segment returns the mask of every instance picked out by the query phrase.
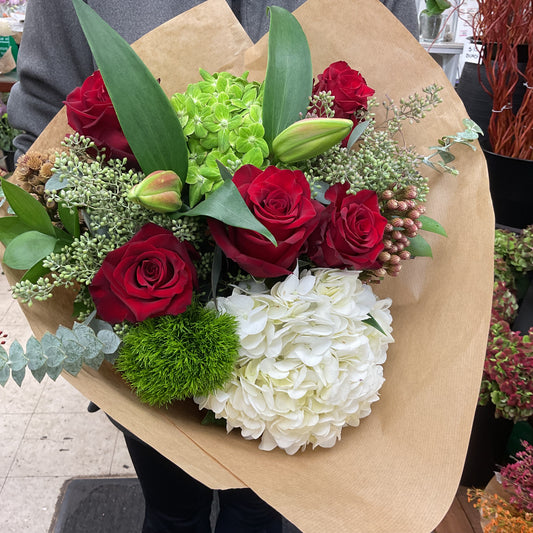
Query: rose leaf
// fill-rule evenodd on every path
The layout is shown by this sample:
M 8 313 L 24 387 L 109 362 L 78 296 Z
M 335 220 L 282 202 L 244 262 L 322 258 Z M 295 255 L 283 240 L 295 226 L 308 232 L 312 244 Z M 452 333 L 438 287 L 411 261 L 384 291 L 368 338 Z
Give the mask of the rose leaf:
M 411 244 L 406 248 L 410 253 L 412 257 L 433 257 L 431 247 L 427 241 L 420 235 L 416 235 L 415 237 L 409 239 Z

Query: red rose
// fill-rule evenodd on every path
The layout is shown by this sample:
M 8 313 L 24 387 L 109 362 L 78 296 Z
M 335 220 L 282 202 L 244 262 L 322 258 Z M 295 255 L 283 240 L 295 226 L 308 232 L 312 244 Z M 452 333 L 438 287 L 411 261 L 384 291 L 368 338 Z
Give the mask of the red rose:
M 209 219 L 209 227 L 216 242 L 228 257 L 253 276 L 262 277 L 276 277 L 289 274 L 292 270 L 306 240 L 317 225 L 319 218 L 318 214 L 324 207 L 318 202 L 311 199 L 310 187 L 302 171 L 282 170 L 272 166 L 263 171 L 252 165 L 246 165 L 237 170 L 233 178 L 234 182 L 250 210 L 261 223 L 272 232 L 277 242 L 277 247 L 263 236 L 253 231 L 224 225 L 217 220 Z
M 151 317 L 166 315 L 176 315 L 182 313 L 192 300 L 193 287 L 197 284 L 196 272 L 189 255 L 196 252 L 189 243 L 179 241 L 170 231 L 152 223 L 148 223 L 141 228 L 130 241 L 108 254 L 99 270 L 96 274 L 89 288 L 90 293 L 100 317 L 111 323 L 118 323 L 124 321 L 139 322 Z
M 75 88 L 67 97 L 65 101 L 68 123 L 74 130 L 82 135 L 89 137 L 94 141 L 98 148 L 106 148 L 107 157 L 123 159 L 125 156 L 132 164 L 136 164 L 136 160 L 120 126 L 116 113 L 99 71 L 96 71 L 84 81 L 81 87 Z
M 321 267 L 338 268 L 351 267 L 357 269 L 372 269 L 381 268 L 381 263 L 376 259 L 384 247 L 383 242 L 384 231 L 387 220 L 380 214 L 377 196 L 375 192 L 368 190 L 359 191 L 356 195 L 346 193 L 348 189 L 348 184 L 336 184 L 328 189 L 324 197 L 331 202 L 322 213 L 320 225 L 310 238 L 308 254 L 312 261 Z
M 367 109 L 367 101 L 369 97 L 373 95 L 375 91 L 367 86 L 366 82 L 362 75 L 357 71 L 352 69 L 345 61 L 339 61 L 330 65 L 322 74 L 318 75 L 318 81 L 313 88 L 313 95 L 317 94 L 322 91 L 331 91 L 331 95 L 335 97 L 333 109 L 337 118 L 348 118 L 355 121 L 354 114 L 358 109 Z

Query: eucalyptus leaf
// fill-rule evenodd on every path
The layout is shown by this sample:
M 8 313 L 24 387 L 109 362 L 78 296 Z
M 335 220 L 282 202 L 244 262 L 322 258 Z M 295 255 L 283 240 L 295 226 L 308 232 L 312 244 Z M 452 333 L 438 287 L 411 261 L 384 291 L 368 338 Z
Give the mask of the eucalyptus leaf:
M 61 346 L 61 343 L 58 338 L 49 332 L 46 332 L 43 336 L 41 340 L 41 344 L 43 348 L 43 352 L 47 358 L 47 363 L 48 367 L 60 367 L 62 363 L 66 356 L 64 351 Z
M 55 382 L 63 370 L 63 366 L 61 365 L 59 366 L 52 367 L 48 366 L 46 372 L 49 377 Z
M 2 178 L 1 182 L 4 193 L 11 207 L 22 222 L 32 229 L 51 236 L 55 235 L 54 227 L 44 206 L 30 194 L 25 191 L 16 185 L 9 182 Z
M 36 381 L 40 383 L 43 380 L 47 373 L 47 367 L 48 366 L 44 365 L 43 366 L 34 370 L 30 369 L 33 376 Z
M 56 171 L 46 182 L 46 190 L 51 191 L 57 191 L 66 188 L 70 186 L 69 180 L 65 177 L 63 175 L 60 171 Z
M 370 124 L 370 121 L 365 121 L 358 123 L 352 131 L 348 140 L 347 145 L 347 149 L 350 150 L 353 146 Z
M 415 237 L 409 239 L 411 244 L 406 248 L 410 253 L 412 257 L 433 257 L 431 247 L 427 241 L 420 235 L 416 235 Z
M 177 173 L 184 182 L 187 175 L 188 153 L 186 142 L 179 119 L 160 85 L 128 43 L 82 0 L 73 0 L 77 15 L 104 81 L 123 131 L 132 151 L 145 175 L 157 170 L 171 170 Z
M 6 366 L 0 367 L 0 384 L 3 388 L 7 382 L 8 381 L 11 374 L 9 366 L 5 365 Z
M 115 354 L 120 346 L 122 340 L 112 331 L 104 330 L 100 330 L 97 334 L 97 338 L 102 344 L 102 353 L 106 356 Z
M 6 248 L 3 260 L 7 266 L 14 269 L 25 270 L 30 268 L 54 251 L 56 245 L 58 240 L 54 237 L 42 233 L 38 231 L 32 230 L 19 235 L 10 242 Z
M 270 148 L 275 137 L 293 123 L 305 117 L 312 89 L 312 83 L 313 79 L 311 57 L 308 43 L 304 32 L 296 18 L 289 11 L 277 6 L 271 6 L 269 10 L 270 16 L 270 24 L 267 68 L 264 83 L 264 91 L 262 117 L 262 121 L 265 131 L 265 139 Z
M 419 216 L 419 220 L 422 224 L 422 229 L 426 231 L 438 234 L 442 236 L 447 237 L 446 232 L 444 228 L 440 223 L 433 219 L 424 215 Z
M 12 343 L 9 350 L 9 356 L 8 363 L 12 371 L 13 372 L 18 371 L 25 367 L 27 363 L 23 348 L 19 342 L 15 340 Z
M 19 387 L 21 386 L 26 372 L 26 367 L 23 367 L 19 370 L 12 370 L 11 375 L 12 379 L 16 382 Z
M 43 260 L 41 260 L 36 263 L 30 268 L 26 271 L 20 281 L 29 281 L 32 283 L 37 283 L 38 280 L 43 277 L 50 272 L 50 269 L 43 266 Z
M 27 365 L 29 369 L 33 372 L 40 369 L 44 366 L 46 366 L 47 360 L 46 356 L 43 353 L 42 344 L 33 336 L 28 339 L 26 346 L 26 357 L 28 361 Z

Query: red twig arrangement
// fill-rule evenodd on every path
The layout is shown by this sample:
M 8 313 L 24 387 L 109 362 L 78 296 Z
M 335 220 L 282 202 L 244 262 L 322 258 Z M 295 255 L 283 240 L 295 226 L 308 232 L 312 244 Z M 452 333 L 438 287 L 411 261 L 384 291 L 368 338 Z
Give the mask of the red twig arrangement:
M 478 0 L 479 11 L 473 19 L 473 37 L 480 49 L 480 57 L 485 67 L 489 87 L 482 84 L 487 93 L 491 95 L 493 104 L 488 133 L 493 152 L 510 157 L 533 160 L 533 2 L 529 0 Z M 513 109 L 513 95 L 521 83 L 525 85 L 524 95 L 518 108 Z M 519 54 L 523 49 L 527 55 L 527 62 L 520 69 Z

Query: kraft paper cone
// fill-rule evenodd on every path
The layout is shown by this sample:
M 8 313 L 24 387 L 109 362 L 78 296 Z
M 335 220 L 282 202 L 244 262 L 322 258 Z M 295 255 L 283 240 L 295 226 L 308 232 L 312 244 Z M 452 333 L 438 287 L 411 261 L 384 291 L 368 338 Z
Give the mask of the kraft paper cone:
M 75 377 L 64 375 L 70 383 L 114 418 L 203 483 L 215 488 L 249 487 L 306 533 L 342 532 L 359 533 L 428 533 L 438 524 L 450 506 L 458 486 L 467 447 L 482 371 L 491 307 L 494 222 L 483 153 L 460 147 L 454 149 L 459 176 L 430 173 L 431 186 L 427 214 L 443 223 L 449 237 L 430 236 L 434 259 L 419 258 L 406 264 L 398 279 L 386 281 L 375 289 L 380 296 L 391 296 L 395 343 L 390 348 L 384 370 L 386 381 L 370 415 L 356 428 L 344 428 L 341 441 L 331 449 L 309 449 L 292 457 L 281 451 L 261 452 L 256 441 L 246 441 L 235 431 L 227 435 L 223 428 L 200 426 L 201 415 L 194 404 L 182 401 L 165 410 L 142 405 L 109 364 L 96 373 L 88 368 Z M 434 82 L 444 86 L 443 103 L 420 124 L 405 127 L 405 141 L 423 150 L 444 135 L 461 131 L 466 112 L 443 72 L 405 28 L 376 0 L 309 0 L 295 12 L 305 31 L 311 48 L 315 75 L 332 62 L 343 59 L 362 72 L 379 99 L 405 97 Z M 250 79 L 262 79 L 266 62 L 266 40 L 249 49 L 250 43 L 224 0 L 211 0 L 140 38 L 135 47 L 169 94 L 198 79 L 198 67 L 211 71 L 228 69 L 239 75 L 244 68 L 251 71 Z M 70 324 L 70 294 L 25 310 L 36 336 L 56 329 L 59 323 Z M 57 146 L 68 129 L 63 110 L 36 142 L 35 149 Z M 184 32 L 193 23 L 194 31 Z

